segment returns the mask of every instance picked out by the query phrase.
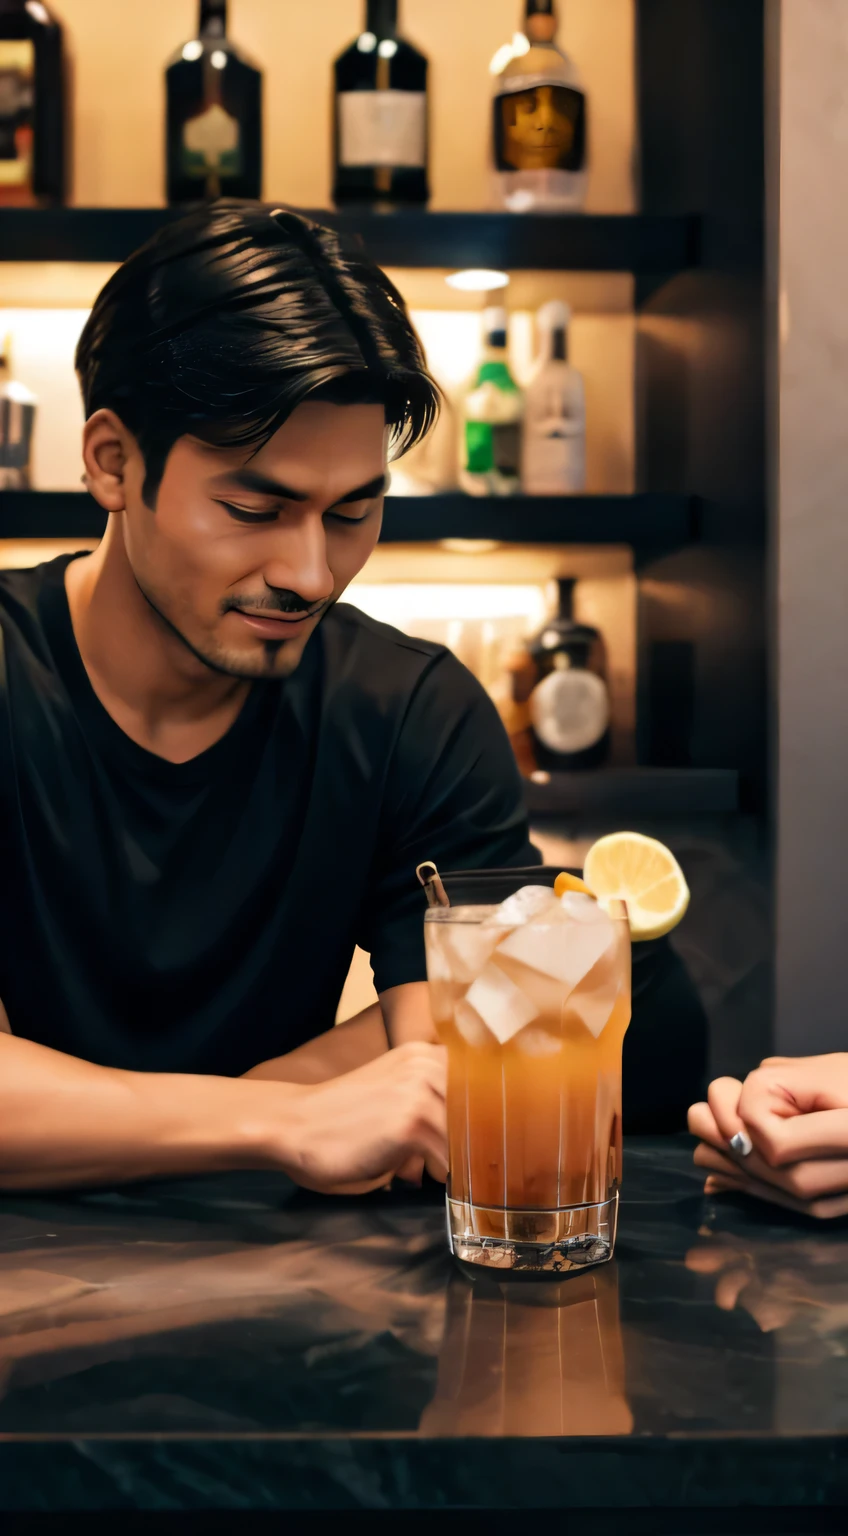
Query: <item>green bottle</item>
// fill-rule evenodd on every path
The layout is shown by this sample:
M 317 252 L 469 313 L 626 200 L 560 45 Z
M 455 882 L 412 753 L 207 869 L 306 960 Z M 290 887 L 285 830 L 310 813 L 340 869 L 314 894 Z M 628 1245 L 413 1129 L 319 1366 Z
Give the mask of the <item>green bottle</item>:
M 510 372 L 507 357 L 507 312 L 502 306 L 485 309 L 483 317 L 483 354 L 472 385 L 464 400 L 460 484 L 465 492 L 478 496 L 515 494 L 520 488 L 521 423 L 523 411 L 523 397 Z

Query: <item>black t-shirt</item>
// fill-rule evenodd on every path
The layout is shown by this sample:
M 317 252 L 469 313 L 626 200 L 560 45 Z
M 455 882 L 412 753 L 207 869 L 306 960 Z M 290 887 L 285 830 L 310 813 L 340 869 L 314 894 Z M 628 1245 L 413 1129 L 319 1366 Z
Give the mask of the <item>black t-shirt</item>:
M 338 605 L 323 619 L 290 679 L 254 684 L 235 724 L 219 742 L 187 763 L 173 764 L 138 746 L 112 720 L 91 687 L 75 642 L 64 586 L 67 556 L 32 570 L 0 573 L 0 839 L 3 914 L 0 929 L 0 992 L 14 1033 L 94 1062 L 128 1069 L 237 1074 L 330 1028 L 356 943 L 371 953 L 377 990 L 425 979 L 422 896 L 414 866 L 430 857 L 444 868 L 531 865 L 540 860 L 529 841 L 519 773 L 496 711 L 482 688 L 449 651 L 373 621 L 349 605 Z

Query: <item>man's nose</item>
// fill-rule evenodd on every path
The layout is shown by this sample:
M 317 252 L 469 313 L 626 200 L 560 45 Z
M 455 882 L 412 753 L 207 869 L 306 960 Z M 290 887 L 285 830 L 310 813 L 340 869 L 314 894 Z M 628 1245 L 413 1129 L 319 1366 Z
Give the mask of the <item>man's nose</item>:
M 275 538 L 262 569 L 264 579 L 268 587 L 295 592 L 311 605 L 330 598 L 334 589 L 334 579 L 328 563 L 326 533 L 321 515 L 306 513 L 300 517 L 282 520 L 274 530 Z

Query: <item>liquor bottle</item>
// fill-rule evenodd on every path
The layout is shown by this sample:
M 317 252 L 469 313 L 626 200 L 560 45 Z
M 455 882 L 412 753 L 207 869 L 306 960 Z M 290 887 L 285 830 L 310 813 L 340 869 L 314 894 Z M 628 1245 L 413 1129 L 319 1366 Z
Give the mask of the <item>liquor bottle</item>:
M 520 427 L 523 409 L 522 395 L 510 372 L 507 357 L 507 312 L 502 306 L 485 309 L 483 316 L 483 352 L 472 386 L 463 400 L 463 427 L 461 441 L 460 485 L 468 494 L 479 495 L 513 495 L 520 486 Z
M 586 187 L 586 100 L 576 68 L 556 44 L 557 21 L 555 0 L 525 0 L 524 33 L 516 35 L 512 45 L 499 51 L 492 65 L 497 69 L 493 107 L 493 149 L 497 199 L 513 212 L 574 210 L 583 207 Z
M 596 766 L 606 758 L 609 747 L 610 706 L 603 641 L 598 629 L 574 620 L 573 597 L 576 582 L 572 579 L 558 580 L 558 611 L 527 646 L 539 679 L 530 695 L 529 704 L 536 759 L 540 768 L 569 770 Z
M 7 337 L 0 347 L 0 490 L 27 490 L 31 488 L 30 462 L 36 407 L 36 398 L 27 387 L 14 379 L 11 358 L 11 339 Z
M 526 388 L 521 477 L 523 491 L 528 494 L 553 496 L 585 490 L 585 393 L 582 375 L 568 362 L 568 330 L 570 311 L 566 304 L 555 300 L 543 305 L 536 316 L 541 339 L 541 354 L 535 371 Z
M 227 0 L 200 0 L 198 36 L 185 43 L 166 69 L 167 117 L 167 198 L 169 203 L 188 203 L 228 196 L 239 198 L 260 198 L 262 169 L 262 75 L 226 37 Z
M 427 58 L 397 33 L 398 0 L 367 0 L 365 31 L 337 58 L 334 67 L 334 170 L 333 195 L 336 205 L 357 202 L 382 207 L 426 204 L 428 196 Z
M 65 131 L 65 76 L 62 28 L 40 0 L 0 0 L 0 205 L 27 206 L 64 202 L 65 192 L 66 156 Z

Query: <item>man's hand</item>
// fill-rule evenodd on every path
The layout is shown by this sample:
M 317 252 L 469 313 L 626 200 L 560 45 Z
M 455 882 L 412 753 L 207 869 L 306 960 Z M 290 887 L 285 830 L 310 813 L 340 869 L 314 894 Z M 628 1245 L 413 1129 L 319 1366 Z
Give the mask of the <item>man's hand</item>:
M 694 1162 L 711 1171 L 705 1188 L 710 1193 L 728 1189 L 744 1191 L 821 1219 L 848 1213 L 848 1052 L 824 1056 L 800 1058 L 770 1057 L 742 1083 L 732 1078 L 719 1078 L 710 1085 L 707 1103 L 693 1105 L 689 1112 L 689 1130 L 700 1139 Z M 729 1143 L 740 1131 L 748 1137 L 753 1149 L 746 1157 L 734 1152 Z
M 447 1170 L 446 1096 L 446 1055 L 445 1048 L 420 1042 L 398 1047 L 366 1065 L 326 1082 L 298 1089 L 290 1123 L 280 1129 L 278 1141 L 272 1128 L 267 1147 L 269 1158 L 303 1186 L 321 1192 L 357 1193 L 384 1185 L 396 1174 L 408 1177 L 410 1168 L 420 1169 L 423 1163 L 432 1176 L 444 1182 Z

